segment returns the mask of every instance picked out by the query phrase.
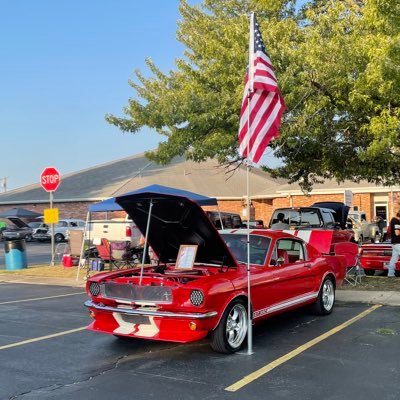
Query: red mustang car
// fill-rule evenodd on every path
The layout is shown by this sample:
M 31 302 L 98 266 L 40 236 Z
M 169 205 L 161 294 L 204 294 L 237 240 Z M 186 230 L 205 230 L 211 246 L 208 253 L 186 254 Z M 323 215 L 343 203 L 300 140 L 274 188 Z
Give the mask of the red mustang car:
M 368 244 L 362 245 L 360 252 L 360 263 L 366 275 L 371 276 L 375 275 L 375 271 L 387 271 L 389 262 L 391 258 L 392 252 L 392 246 L 390 241 L 384 243 L 380 243 Z M 395 276 L 400 277 L 400 261 L 396 263 L 395 272 Z
M 119 196 L 115 201 L 124 208 L 142 232 L 149 228 L 147 237 L 149 244 L 158 256 L 158 265 L 147 266 L 102 273 L 89 278 L 86 288 L 91 299 L 85 303 L 93 320 L 88 329 L 117 336 L 181 342 L 189 342 L 199 340 L 209 336 L 212 348 L 218 352 L 231 353 L 238 351 L 246 341 L 248 322 L 247 230 L 217 231 L 201 207 L 188 198 L 150 193 Z M 310 304 L 317 314 L 330 314 L 334 306 L 336 289 L 343 281 L 346 269 L 345 257 L 325 254 L 301 238 L 287 233 L 267 230 L 250 230 L 250 273 L 252 320 L 256 323 L 270 316 Z

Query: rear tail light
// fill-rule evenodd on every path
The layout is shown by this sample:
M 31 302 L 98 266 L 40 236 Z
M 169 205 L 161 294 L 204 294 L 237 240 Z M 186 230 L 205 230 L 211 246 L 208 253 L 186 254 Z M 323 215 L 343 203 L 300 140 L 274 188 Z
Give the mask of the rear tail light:
M 130 237 L 129 238 L 132 236 L 132 231 L 130 226 L 126 226 L 126 237 Z

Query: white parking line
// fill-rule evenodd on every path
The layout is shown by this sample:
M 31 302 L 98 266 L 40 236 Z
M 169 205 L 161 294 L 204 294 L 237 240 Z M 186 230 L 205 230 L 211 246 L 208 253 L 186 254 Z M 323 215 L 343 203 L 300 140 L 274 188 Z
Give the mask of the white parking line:
M 0 346 L 0 350 L 8 349 L 10 348 L 19 346 L 36 342 L 53 338 L 73 333 L 81 331 L 86 329 L 86 325 L 85 327 L 82 327 L 57 333 L 44 336 L 30 339 L 19 342 L 8 344 L 9 345 Z
M 21 300 L 17 300 L 4 302 L 0 302 L 0 305 L 17 303 L 24 302 L 28 302 L 42 300 L 57 298 L 71 296 L 84 294 L 87 292 L 79 292 L 77 293 L 65 294 L 61 295 L 51 296 L 38 298 L 34 298 Z

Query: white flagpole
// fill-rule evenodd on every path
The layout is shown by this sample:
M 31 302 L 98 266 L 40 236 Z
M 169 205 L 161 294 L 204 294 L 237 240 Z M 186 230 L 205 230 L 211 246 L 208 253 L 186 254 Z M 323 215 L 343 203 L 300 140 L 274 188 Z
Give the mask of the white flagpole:
M 248 123 L 247 136 L 247 165 L 246 172 L 247 194 L 247 211 L 246 209 L 247 217 L 247 280 L 248 302 L 248 331 L 247 335 L 248 339 L 248 347 L 247 354 L 250 355 L 253 353 L 252 348 L 252 322 L 251 299 L 250 265 L 250 199 L 249 176 L 249 157 L 251 132 L 250 131 L 251 127 L 250 125 L 251 101 L 250 96 L 254 89 L 253 87 L 254 73 L 254 13 L 251 13 L 250 20 L 249 50 L 249 56 L 248 79 L 249 86 L 248 93 L 248 118 L 247 125 Z
M 150 199 L 149 210 L 147 223 L 146 230 L 144 247 L 143 252 L 141 269 L 139 283 L 140 286 L 142 283 L 142 282 L 144 267 L 147 252 L 148 244 L 148 238 L 150 223 L 152 213 L 153 203 L 152 199 Z

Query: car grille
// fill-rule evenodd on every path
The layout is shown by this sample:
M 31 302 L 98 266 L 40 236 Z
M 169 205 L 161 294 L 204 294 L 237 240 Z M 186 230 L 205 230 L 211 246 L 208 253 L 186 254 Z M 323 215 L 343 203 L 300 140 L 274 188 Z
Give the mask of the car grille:
M 167 304 L 172 304 L 172 291 L 170 287 L 160 286 L 141 286 L 130 284 L 120 284 L 112 282 L 107 282 L 101 285 L 101 293 L 103 297 L 118 300 L 123 300 L 133 302 L 147 302 Z

